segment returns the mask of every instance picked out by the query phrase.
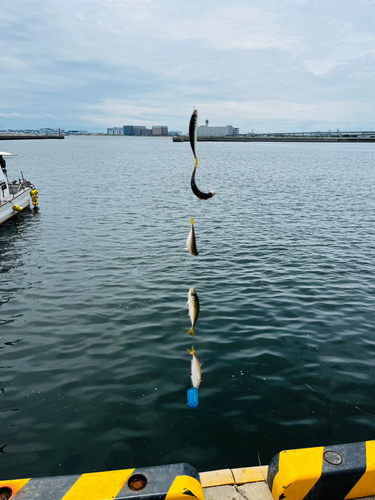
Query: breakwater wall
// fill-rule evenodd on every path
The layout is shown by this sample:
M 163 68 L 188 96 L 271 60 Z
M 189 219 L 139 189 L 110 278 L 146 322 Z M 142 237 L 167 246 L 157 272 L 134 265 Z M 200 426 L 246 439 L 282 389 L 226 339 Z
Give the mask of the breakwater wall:
M 29 134 L 0 134 L 0 140 L 21 140 L 42 139 L 64 139 L 64 136 L 54 135 L 49 135 Z
M 266 136 L 226 137 L 202 137 L 197 137 L 197 141 L 214 142 L 305 142 L 312 143 L 316 142 L 333 143 L 375 143 L 375 137 L 323 137 L 293 136 L 271 137 Z M 180 142 L 189 141 L 189 137 L 178 136 L 177 138 L 173 137 L 173 142 Z
M 251 499 L 264 500 L 291 499 L 297 500 L 312 499 L 329 499 L 333 500 L 374 498 L 375 488 L 373 479 L 375 471 L 374 459 L 375 441 L 362 442 L 339 445 L 287 450 L 282 451 L 272 459 L 269 466 L 261 466 L 219 470 L 200 473 L 192 466 L 186 463 L 149 467 L 142 467 L 87 473 L 79 473 L 75 475 L 7 480 L 0 480 L 0 499 L 5 500 L 36 500 L 41 498 L 53 500 L 104 500 L 110 498 L 117 500 L 146 500 L 153 499 L 184 500 L 191 498 L 199 500 L 247 500 Z

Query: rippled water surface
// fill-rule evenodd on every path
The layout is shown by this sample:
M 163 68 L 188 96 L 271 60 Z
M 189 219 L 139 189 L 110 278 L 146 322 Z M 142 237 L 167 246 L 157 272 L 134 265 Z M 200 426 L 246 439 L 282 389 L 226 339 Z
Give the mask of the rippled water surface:
M 374 269 L 375 247 L 375 144 L 198 143 L 197 184 L 202 191 L 212 187 L 217 194 L 212 200 L 197 202 L 188 185 L 194 159 L 188 143 L 172 143 L 172 138 L 71 137 L 61 141 L 2 141 L 1 149 L 19 154 L 7 165 L 12 179 L 21 170 L 39 189 L 39 212 L 30 211 L 0 227 L 0 448 L 2 478 L 35 477 L 164 464 L 187 461 L 200 470 L 258 465 L 258 451 L 263 464 L 283 449 L 374 439 L 375 425 L 375 290 Z M 191 344 L 204 366 L 198 409 L 190 410 L 186 403 L 190 380 Z M 202 309 L 194 340 L 186 335 L 190 325 L 186 302 L 189 288 L 195 285 Z M 189 217 L 194 217 L 199 257 L 189 256 L 185 247 L 190 228 Z

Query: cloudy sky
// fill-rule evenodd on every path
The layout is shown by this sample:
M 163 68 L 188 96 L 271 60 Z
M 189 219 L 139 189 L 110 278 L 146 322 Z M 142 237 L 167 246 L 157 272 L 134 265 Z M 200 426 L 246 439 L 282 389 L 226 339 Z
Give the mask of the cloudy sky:
M 55 127 L 103 132 L 108 127 L 130 124 L 151 126 L 165 124 L 172 130 L 187 131 L 189 117 L 195 106 L 199 112 L 199 125 L 209 118 L 210 125 L 232 125 L 240 128 L 240 132 L 320 130 L 375 130 L 375 0 L 183 0 L 2 0 L 0 15 L 0 129 Z

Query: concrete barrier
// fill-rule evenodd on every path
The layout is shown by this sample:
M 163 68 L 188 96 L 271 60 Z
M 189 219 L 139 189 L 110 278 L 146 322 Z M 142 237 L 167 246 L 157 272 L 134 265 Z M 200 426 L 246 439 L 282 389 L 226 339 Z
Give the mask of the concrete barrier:
M 191 465 L 182 463 L 178 464 L 155 467 L 130 469 L 56 477 L 0 481 L 0 499 L 5 500 L 11 499 L 20 500 L 102 500 L 114 499 L 119 500 L 125 499 L 152 500 L 191 500 L 195 498 L 199 500 L 204 500 L 203 492 L 198 473 Z
M 310 500 L 321 499 L 338 500 L 368 497 L 375 494 L 375 441 L 368 441 L 356 443 L 332 446 L 301 449 L 282 451 L 271 460 L 268 470 L 267 482 L 274 499 L 281 500 Z
M 57 477 L 0 481 L 0 500 L 33 500 L 166 500 L 242 500 L 252 498 L 261 500 L 306 500 L 347 500 L 375 496 L 375 440 L 335 446 L 308 448 L 282 451 L 272 459 L 269 466 L 219 470 L 200 474 L 189 464 L 178 464 L 155 467 L 130 469 Z

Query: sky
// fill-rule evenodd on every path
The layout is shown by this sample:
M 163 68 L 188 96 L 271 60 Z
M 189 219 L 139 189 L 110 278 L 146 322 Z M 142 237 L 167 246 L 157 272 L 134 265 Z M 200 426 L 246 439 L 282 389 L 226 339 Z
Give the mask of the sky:
M 167 125 L 169 130 L 187 132 L 192 109 L 197 108 L 200 126 L 208 119 L 211 126 L 232 125 L 244 133 L 333 130 L 375 130 L 375 0 L 229 0 L 2 0 L 0 14 L 0 129 L 57 128 L 105 132 L 108 127 L 127 125 Z

